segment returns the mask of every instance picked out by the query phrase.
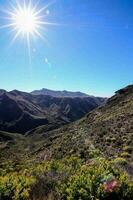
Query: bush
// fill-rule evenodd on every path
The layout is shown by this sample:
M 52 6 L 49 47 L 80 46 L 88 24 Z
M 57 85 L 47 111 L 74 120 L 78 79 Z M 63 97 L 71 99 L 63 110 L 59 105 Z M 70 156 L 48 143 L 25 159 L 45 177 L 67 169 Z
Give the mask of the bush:
M 123 149 L 124 151 L 129 153 L 130 155 L 132 151 L 132 147 L 130 146 L 125 146 Z
M 128 158 L 130 157 L 130 154 L 127 152 L 123 152 L 121 155 L 121 157 Z
M 20 200 L 18 199 L 24 200 L 28 200 L 29 198 L 29 193 L 31 185 L 35 182 L 34 178 L 32 177 L 26 177 L 24 174 L 20 175 L 16 173 L 11 173 L 13 174 L 8 174 L 2 177 L 0 177 L 0 199 L 5 200 Z
M 122 165 L 123 166 L 127 164 L 127 163 L 126 159 L 121 157 L 117 157 L 117 158 L 113 160 L 114 165 L 115 164 Z
M 71 200 L 91 200 L 96 199 L 105 200 L 109 200 L 113 199 L 118 200 L 130 200 L 132 199 L 133 185 L 128 179 L 127 175 L 123 173 L 120 173 L 116 170 L 107 162 L 103 160 L 99 162 L 97 162 L 91 166 L 87 166 L 85 165 L 79 170 L 77 174 L 71 177 L 68 184 L 67 183 L 66 191 L 66 195 L 64 199 Z
M 114 137 L 112 137 L 111 140 L 112 142 L 116 142 L 117 139 Z
M 66 157 L 61 160 L 53 160 L 45 162 L 33 164 L 28 169 L 24 168 L 17 172 L 9 172 L 6 174 L 0 176 L 0 200 L 40 200 L 44 199 L 49 200 L 112 200 L 131 200 L 133 192 L 133 184 L 128 178 L 127 174 L 117 169 L 115 169 L 114 164 L 116 162 L 124 162 L 123 158 L 116 158 L 113 163 L 102 158 L 95 158 L 87 160 L 86 162 L 76 157 Z

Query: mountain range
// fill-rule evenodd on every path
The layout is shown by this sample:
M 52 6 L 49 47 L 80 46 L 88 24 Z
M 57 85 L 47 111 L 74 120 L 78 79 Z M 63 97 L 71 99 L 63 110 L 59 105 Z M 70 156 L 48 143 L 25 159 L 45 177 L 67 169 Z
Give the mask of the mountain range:
M 88 96 L 84 94 L 80 93 L 69 92 L 65 91 L 66 92 L 52 91 L 48 92 L 50 90 L 45 90 L 45 93 L 44 89 L 37 93 L 36 92 L 28 93 L 15 90 L 8 92 L 4 90 L 0 90 L 0 130 L 11 132 L 25 133 L 30 130 L 42 125 L 49 125 L 49 129 L 52 129 L 81 118 L 87 113 L 105 102 L 107 98 Z M 67 96 L 64 95 L 67 94 Z
M 51 90 L 44 88 L 40 90 L 35 90 L 31 92 L 31 94 L 36 95 L 47 95 L 55 97 L 88 97 L 90 96 L 86 94 L 78 91 L 79 92 L 74 92 L 63 90 L 65 91 L 57 91 Z

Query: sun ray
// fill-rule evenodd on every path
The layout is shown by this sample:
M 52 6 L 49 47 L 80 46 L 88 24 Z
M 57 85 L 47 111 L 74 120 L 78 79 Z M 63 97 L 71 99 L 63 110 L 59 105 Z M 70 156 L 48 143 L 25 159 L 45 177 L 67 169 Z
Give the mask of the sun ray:
M 29 63 L 31 67 L 31 54 L 30 41 L 30 37 L 28 32 L 27 35 L 27 41 L 28 49 L 29 59 Z
M 15 42 L 14 41 L 18 38 L 21 33 L 21 31 L 19 29 L 13 38 L 11 42 L 11 44 Z
M 54 0 L 50 2 L 39 10 L 35 12 L 35 16 L 37 16 L 45 10 L 47 10 L 48 7 L 55 3 L 55 0 Z
M 32 70 L 31 59 L 31 40 L 37 37 L 41 39 L 48 46 L 50 46 L 48 41 L 46 37 L 44 34 L 47 29 L 47 26 L 51 25 L 52 26 L 56 26 L 61 25 L 57 23 L 53 23 L 47 20 L 49 13 L 47 10 L 50 5 L 54 4 L 56 0 L 51 1 L 47 4 L 40 8 L 39 7 L 40 0 L 36 1 L 35 5 L 32 0 L 15 0 L 15 4 L 11 3 L 9 3 L 11 8 L 2 10 L 3 14 L 3 19 L 5 20 L 6 24 L 1 24 L 0 29 L 2 29 L 6 28 L 11 30 L 12 34 L 14 34 L 12 41 L 11 39 L 11 44 L 15 42 L 15 40 L 21 37 L 20 39 L 24 38 L 27 44 L 27 48 L 29 59 L 30 71 Z
M 15 25 L 15 23 L 13 23 L 9 24 L 0 26 L 0 29 L 8 28 L 16 26 Z
M 61 24 L 49 22 L 44 22 L 46 21 L 42 22 L 44 21 L 37 21 L 37 24 L 42 25 L 49 25 L 60 26 Z
M 40 37 L 47 45 L 48 46 L 50 46 L 47 39 L 43 36 L 40 34 L 38 30 L 36 30 L 36 35 Z

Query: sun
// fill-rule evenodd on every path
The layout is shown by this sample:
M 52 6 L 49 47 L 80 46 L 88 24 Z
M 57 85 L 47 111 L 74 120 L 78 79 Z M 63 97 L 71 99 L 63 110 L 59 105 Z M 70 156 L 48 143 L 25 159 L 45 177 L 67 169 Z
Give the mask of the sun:
M 40 6 L 40 0 L 35 1 L 33 0 L 15 0 L 10 3 L 8 8 L 2 9 L 2 15 L 0 12 L 0 14 L 4 20 L 4 24 L 0 26 L 0 29 L 5 29 L 5 28 L 9 30 L 13 36 L 12 41 L 11 39 L 11 44 L 15 42 L 17 39 L 22 40 L 22 39 L 26 40 L 29 59 L 29 63 L 31 66 L 31 61 L 32 55 L 31 57 L 32 49 L 32 39 L 35 39 L 40 38 L 44 43 L 45 44 L 49 46 L 49 43 L 46 37 L 46 34 L 47 26 L 58 26 L 59 24 L 51 22 L 47 19 L 50 14 L 49 6 L 53 4 L 54 0 L 49 1 L 49 3 L 43 6 L 42 7 L 42 2 Z
M 39 23 L 38 22 L 38 15 L 37 17 L 35 13 L 32 9 L 28 8 L 24 7 L 26 8 L 18 8 L 18 10 L 16 10 L 16 13 L 13 13 L 12 19 L 14 23 L 14 28 L 15 26 L 17 30 L 23 34 L 27 34 L 28 33 L 32 34 L 36 33 L 36 32 L 38 28 Z
M 29 46 L 31 38 L 37 36 L 47 42 L 45 37 L 44 36 L 44 35 L 46 28 L 47 25 L 58 25 L 55 23 L 50 23 L 47 19 L 46 21 L 48 14 L 49 16 L 50 12 L 48 8 L 51 4 L 51 3 L 48 4 L 43 7 L 39 8 L 38 7 L 39 1 L 34 5 L 32 0 L 16 0 L 15 3 L 16 1 L 15 5 L 11 3 L 11 7 L 9 9 L 5 9 L 2 11 L 6 14 L 4 19 L 5 19 L 6 24 L 0 27 L 1 28 L 7 28 L 11 30 L 14 34 L 13 40 L 11 41 L 15 41 L 19 36 L 22 36 L 27 39 L 28 46 Z
M 36 5 L 33 6 L 31 1 L 27 1 L 28 3 L 25 2 L 25 0 L 22 1 L 17 1 L 17 2 L 16 6 L 12 6 L 12 11 L 8 12 L 10 16 L 11 23 L 9 23 L 9 25 L 16 33 L 14 37 L 14 41 L 19 35 L 26 36 L 27 40 L 31 39 L 31 36 L 36 36 L 36 35 L 42 38 L 44 37 L 41 35 L 41 31 L 40 30 L 48 23 L 45 21 L 46 11 L 47 7 L 44 7 L 38 10 Z

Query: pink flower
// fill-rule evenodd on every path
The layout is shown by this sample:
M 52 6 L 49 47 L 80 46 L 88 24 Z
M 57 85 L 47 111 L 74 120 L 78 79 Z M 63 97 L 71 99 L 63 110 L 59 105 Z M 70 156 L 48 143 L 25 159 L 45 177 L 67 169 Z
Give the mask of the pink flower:
M 113 191 L 118 185 L 117 179 L 116 181 L 115 179 L 110 181 L 109 181 L 105 183 L 104 184 L 104 188 L 106 192 L 113 192 Z

